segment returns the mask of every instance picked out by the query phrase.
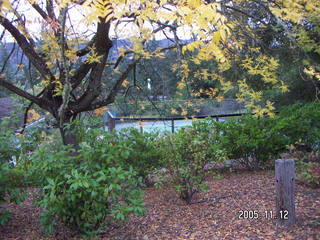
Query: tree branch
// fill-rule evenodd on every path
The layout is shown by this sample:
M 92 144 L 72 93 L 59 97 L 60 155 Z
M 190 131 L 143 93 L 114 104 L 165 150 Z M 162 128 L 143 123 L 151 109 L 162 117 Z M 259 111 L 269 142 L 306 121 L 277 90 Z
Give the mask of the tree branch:
M 70 98 L 70 94 L 72 90 L 69 77 L 69 68 L 67 64 L 67 58 L 65 54 L 65 49 L 66 45 L 65 38 L 65 28 L 66 20 L 68 9 L 67 5 L 65 8 L 61 9 L 59 17 L 59 19 L 61 23 L 61 33 L 60 44 L 62 59 L 62 70 L 60 73 L 61 77 L 64 79 L 64 86 L 62 96 L 62 103 L 59 109 L 60 127 L 64 126 L 63 125 L 65 114 L 65 109 L 67 108 Z
M 4 76 L 0 76 L 0 86 L 2 86 L 4 87 L 10 91 L 22 97 L 27 99 L 32 102 L 45 109 L 48 109 L 48 104 L 46 104 L 44 100 L 39 98 L 39 97 L 32 95 L 25 91 L 15 86 L 9 82 L 4 79 Z
M 76 113 L 81 112 L 86 110 L 96 98 L 100 95 L 101 89 L 101 80 L 104 69 L 109 52 L 112 47 L 112 42 L 108 36 L 110 28 L 110 21 L 106 22 L 102 19 L 98 24 L 97 29 L 96 40 L 94 45 L 97 55 L 100 59 L 98 63 L 94 63 L 92 66 L 89 79 L 89 83 L 87 88 L 83 95 L 79 99 L 77 105 L 72 107 L 72 111 Z
M 55 16 L 53 4 L 53 0 L 46 0 L 46 9 L 50 18 L 56 20 L 56 16 Z
M 72 84 L 72 88 L 75 89 L 81 83 L 84 78 L 88 73 L 93 66 L 94 65 L 86 62 L 82 64 L 73 75 L 70 80 L 71 84 Z
M 1 75 L 3 73 L 8 62 L 13 53 L 14 53 L 15 49 L 16 43 L 14 42 L 13 46 L 9 54 L 6 58 L 4 62 L 1 70 L 0 73 Z
M 24 120 L 22 128 L 19 132 L 20 134 L 24 134 L 22 133 L 24 132 L 27 125 L 28 113 L 28 112 L 34 103 L 35 102 L 30 102 L 28 106 L 26 107 L 24 115 Z M 43 90 L 35 97 L 40 97 L 44 92 L 44 88 Z
M 26 37 L 22 34 L 20 32 L 7 18 L 0 16 L 0 22 L 3 27 L 10 32 L 10 33 L 14 38 L 16 40 L 20 47 L 28 58 L 29 58 L 31 62 L 36 68 L 45 80 L 46 79 L 54 79 L 54 77 L 48 68 L 45 62 L 35 51 L 31 44 L 28 42 Z
M 91 47 L 94 45 L 96 38 L 96 34 L 87 44 L 84 48 L 80 49 L 76 52 L 76 55 L 79 57 L 81 57 L 87 54 L 91 51 Z
M 108 97 L 105 99 L 92 104 L 91 105 L 88 109 L 88 111 L 91 110 L 97 109 L 97 108 L 105 106 L 114 102 L 116 96 L 125 79 L 127 79 L 128 76 L 131 71 L 135 66 L 140 59 L 141 58 L 134 60 L 134 62 L 129 65 L 125 72 L 123 72 L 110 91 Z
M 263 20 L 251 15 L 250 14 L 243 11 L 239 9 L 235 8 L 231 6 L 225 6 L 226 8 L 236 12 L 242 13 L 241 14 L 253 19 L 259 22 L 260 22 L 265 25 L 269 25 L 263 21 Z
M 34 9 L 41 15 L 44 20 L 48 21 L 49 17 L 47 14 L 37 3 L 32 3 L 34 4 L 31 4 Z

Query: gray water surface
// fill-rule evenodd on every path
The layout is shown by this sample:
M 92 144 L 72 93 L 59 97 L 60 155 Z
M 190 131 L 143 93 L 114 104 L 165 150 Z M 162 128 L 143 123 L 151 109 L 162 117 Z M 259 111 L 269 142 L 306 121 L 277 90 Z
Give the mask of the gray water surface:
M 128 122 L 116 121 L 116 124 L 115 129 L 117 130 L 121 130 L 126 128 L 130 128 L 132 127 L 136 129 L 140 129 L 141 126 L 144 132 L 161 131 L 167 131 L 171 132 L 172 130 L 172 122 L 170 121 L 149 121 L 137 122 L 139 121 L 132 122 Z M 204 119 L 200 120 L 199 119 L 195 120 L 175 120 L 174 123 L 174 131 L 176 131 L 181 128 L 184 127 L 191 126 L 193 121 L 205 121 Z M 219 119 L 219 121 L 226 121 L 223 119 Z

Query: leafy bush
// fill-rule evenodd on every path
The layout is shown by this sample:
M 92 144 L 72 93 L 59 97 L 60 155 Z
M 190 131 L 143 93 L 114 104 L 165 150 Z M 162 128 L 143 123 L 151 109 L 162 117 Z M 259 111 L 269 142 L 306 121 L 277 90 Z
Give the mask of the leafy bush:
M 153 170 L 161 167 L 161 161 L 162 153 L 161 148 L 158 147 L 157 142 L 159 134 L 155 133 L 141 133 L 137 130 L 132 128 L 131 129 L 127 129 L 119 133 L 118 136 L 117 141 L 122 143 L 131 148 L 131 151 L 128 158 L 124 158 L 124 164 L 127 166 L 131 166 L 137 171 L 138 175 L 144 178 Z
M 24 186 L 24 173 L 14 167 L 14 162 L 19 156 L 20 152 L 19 145 L 19 141 L 15 135 L 14 130 L 9 126 L 13 123 L 8 119 L 4 119 L 0 124 L 0 204 L 7 201 L 16 203 L 20 203 L 24 200 L 24 196 L 22 187 Z M 0 225 L 8 221 L 10 217 L 10 213 L 5 209 L 0 209 Z
M 89 234 L 93 233 L 99 230 L 105 220 L 109 217 L 118 220 L 124 220 L 130 213 L 139 214 L 143 213 L 143 203 L 141 187 L 141 179 L 137 178 L 135 171 L 131 168 L 126 169 L 119 164 L 127 158 L 132 150 L 124 144 L 112 144 L 110 133 L 97 129 L 92 129 L 87 132 L 86 141 L 80 143 L 80 150 L 73 152 L 70 148 L 65 148 L 57 152 L 49 152 L 42 148 L 36 151 L 33 158 L 30 170 L 30 179 L 43 187 L 43 195 L 40 200 L 40 206 L 45 210 L 42 214 L 41 218 L 47 230 L 52 231 L 54 228 L 55 222 L 59 219 L 68 226 L 82 233 Z
M 320 187 L 320 162 L 307 162 L 302 159 L 298 159 L 297 166 L 298 164 L 297 171 L 297 176 L 298 180 L 302 181 L 311 186 L 318 187 Z
M 278 157 L 279 154 L 286 151 L 286 146 L 300 142 L 300 147 L 304 147 L 304 151 L 318 151 L 320 144 L 320 103 L 298 104 L 290 106 L 281 109 L 280 114 L 272 118 L 267 117 L 259 118 L 249 115 L 231 119 L 225 122 L 210 121 L 212 127 L 219 137 L 216 141 L 221 143 L 223 147 L 227 150 L 229 158 L 237 159 L 242 165 L 251 170 L 259 168 L 272 167 L 269 160 Z
M 16 169 L 9 163 L 0 163 L 0 204 L 7 201 L 11 202 L 18 203 L 22 202 L 25 198 L 25 194 L 23 193 L 24 179 L 24 173 Z M 1 225 L 7 222 L 10 218 L 10 214 L 7 209 L 1 209 L 1 206 L 0 209 L 0 225 Z
M 10 127 L 11 121 L 8 119 L 4 119 L 0 124 L 0 162 L 7 162 L 12 161 L 19 156 L 19 152 L 20 152 L 18 147 L 19 143 L 19 141 L 15 135 L 14 129 Z
M 217 122 L 213 124 L 213 126 L 219 134 L 220 138 L 219 140 L 228 153 L 229 158 L 238 160 L 242 165 L 251 170 L 263 167 L 269 167 L 269 160 L 285 150 L 285 145 L 282 136 L 271 130 L 274 123 L 274 120 L 270 118 L 262 118 L 258 119 L 249 115 L 231 119 L 225 122 Z
M 303 142 L 305 145 L 305 151 L 316 151 L 320 150 L 320 102 L 312 102 L 314 103 L 304 104 L 298 103 L 281 109 L 280 114 L 276 118 L 275 124 L 273 128 L 273 131 L 277 132 L 283 136 L 286 144 L 289 145 L 294 144 L 299 141 Z
M 301 144 L 302 143 L 298 142 L 295 144 L 293 144 L 289 146 L 291 158 L 295 159 L 296 165 L 297 179 L 302 182 L 313 187 L 320 187 L 320 152 L 311 152 L 307 153 L 301 150 Z
M 224 152 L 219 145 L 214 143 L 211 139 L 213 135 L 206 131 L 202 130 L 209 126 L 202 122 L 203 123 L 196 123 L 190 128 L 181 129 L 175 134 L 169 135 L 163 140 L 163 144 L 166 148 L 165 165 L 171 176 L 171 181 L 177 192 L 179 193 L 180 197 L 188 203 L 190 203 L 194 194 L 199 191 L 206 189 L 205 178 L 208 172 L 204 168 L 207 163 L 213 162 L 217 162 L 225 160 L 225 156 Z

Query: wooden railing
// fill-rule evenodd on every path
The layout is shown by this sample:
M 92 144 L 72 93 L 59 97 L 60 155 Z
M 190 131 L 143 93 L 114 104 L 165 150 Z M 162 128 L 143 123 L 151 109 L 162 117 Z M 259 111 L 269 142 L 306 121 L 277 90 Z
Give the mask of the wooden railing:
M 252 114 L 250 113 L 234 113 L 228 114 L 208 115 L 193 116 L 175 117 L 117 117 L 113 116 L 111 112 L 108 111 L 106 114 L 107 114 L 107 120 L 106 124 L 108 128 L 109 131 L 111 131 L 115 128 L 117 119 L 118 121 L 124 121 L 141 121 L 139 122 L 148 121 L 171 121 L 171 132 L 174 133 L 174 121 L 183 120 L 203 119 L 206 118 L 215 118 L 218 122 L 220 118 L 224 118 L 240 116 L 247 114 Z

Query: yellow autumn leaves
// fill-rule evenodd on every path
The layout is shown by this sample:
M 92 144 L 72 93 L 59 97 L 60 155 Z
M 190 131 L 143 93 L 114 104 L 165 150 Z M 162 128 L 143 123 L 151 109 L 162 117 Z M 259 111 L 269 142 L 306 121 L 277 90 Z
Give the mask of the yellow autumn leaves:
M 9 0 L 1 0 L 0 3 L 0 16 L 3 16 L 3 13 L 7 11 L 12 9 L 12 6 Z
M 30 123 L 39 119 L 40 119 L 41 116 L 40 115 L 37 111 L 36 113 L 36 110 L 32 109 L 28 111 L 27 114 L 27 123 Z
M 252 59 L 254 58 L 248 57 L 243 60 L 242 67 L 243 67 L 252 75 L 260 75 L 262 79 L 265 83 L 269 83 L 276 84 L 278 80 L 276 75 L 276 71 L 279 65 L 277 60 L 272 57 L 260 54 L 257 58 Z
M 95 116 L 104 116 L 105 112 L 108 111 L 108 108 L 104 107 L 100 107 L 102 108 L 95 109 L 94 112 Z
M 35 109 L 30 109 L 27 113 L 27 123 L 30 123 L 34 121 L 38 120 L 42 117 L 41 116 Z M 108 111 L 108 108 L 104 107 L 99 108 L 94 110 L 94 115 L 97 116 L 104 116 L 105 112 Z
M 320 0 L 293 0 L 289 1 L 283 0 L 278 0 L 277 4 L 271 5 L 271 9 L 273 13 L 280 19 L 288 21 L 295 23 L 289 33 L 293 36 L 296 42 L 304 51 L 309 52 L 314 52 L 319 55 L 320 51 L 320 45 L 317 39 L 320 34 L 319 26 L 320 16 Z M 304 71 L 309 77 L 315 81 L 320 81 L 320 65 L 316 62 L 311 63 L 307 63 Z M 313 25 L 312 29 L 310 27 Z
M 278 0 L 276 4 L 270 6 L 270 8 L 275 15 L 284 20 L 288 20 L 296 23 L 300 23 L 305 19 L 307 19 L 320 16 L 320 2 L 317 0 L 289 0 L 291 1 L 285 0 Z
M 59 0 L 54 2 L 59 9 L 69 5 L 74 5 L 82 9 L 86 25 L 95 24 L 103 19 L 115 25 L 122 20 L 132 22 L 137 30 L 138 35 L 130 39 L 133 44 L 130 51 L 143 58 L 158 57 L 164 57 L 163 53 L 155 51 L 151 53 L 145 49 L 144 43 L 149 40 L 155 38 L 156 29 L 163 27 L 163 33 L 177 34 L 178 30 L 186 29 L 186 36 L 194 36 L 195 41 L 176 46 L 181 49 L 182 59 L 187 57 L 194 63 L 199 65 L 204 61 L 215 60 L 218 69 L 215 77 L 204 67 L 199 68 L 196 78 L 200 78 L 207 81 L 211 79 L 219 81 L 219 86 L 213 88 L 201 89 L 193 93 L 196 98 L 205 95 L 219 101 L 223 100 L 222 94 L 234 88 L 236 84 L 228 79 L 224 79 L 220 75 L 231 67 L 231 63 L 234 59 L 228 54 L 228 49 L 235 50 L 241 49 L 245 44 L 242 39 L 238 41 L 233 37 L 234 24 L 223 13 L 220 1 L 209 2 L 202 0 L 188 0 L 174 1 L 162 0 L 158 1 L 142 0 L 133 0 L 129 1 L 121 0 L 97 0 L 85 1 L 80 5 L 74 1 L 68 0 Z M 246 57 L 242 62 L 241 66 L 252 76 L 259 76 L 263 82 L 278 88 L 282 91 L 287 91 L 288 87 L 277 79 L 276 71 L 279 63 L 274 59 L 260 53 L 258 57 Z M 273 13 L 283 20 L 288 20 L 298 23 L 303 19 L 308 18 L 306 12 L 320 15 L 319 8 L 319 0 L 299 0 L 285 1 L 278 1 L 282 8 L 275 6 L 271 7 Z M 60 24 L 51 22 L 44 29 L 41 36 L 42 43 L 41 50 L 45 53 L 48 67 L 54 71 L 57 67 L 57 62 L 62 58 L 58 39 L 54 33 L 55 27 Z M 252 106 L 262 100 L 262 93 L 253 91 L 247 84 L 245 80 L 238 82 L 239 92 L 238 96 L 240 100 L 249 101 L 247 105 Z M 182 61 L 173 67 L 180 72 L 177 88 L 179 94 L 188 87 L 187 79 L 192 74 L 187 61 Z M 69 49 L 64 52 L 70 64 L 78 60 L 76 53 L 76 40 L 67 29 L 66 32 Z M 97 63 L 102 59 L 92 47 L 91 54 L 84 60 L 88 63 Z M 55 82 L 57 96 L 62 93 L 64 87 L 62 82 Z M 12 8 L 9 0 L 2 0 L 0 10 Z M 305 73 L 316 77 L 319 75 L 316 69 L 306 68 Z M 130 83 L 126 80 L 122 85 L 126 88 Z M 97 109 L 97 115 L 101 115 L 103 110 Z M 44 78 L 43 84 L 49 84 L 48 80 Z M 270 105 L 266 104 L 266 109 L 271 109 Z M 128 48 L 122 51 L 123 56 Z M 38 3 L 43 2 L 32 0 Z
M 106 22 L 113 18 L 113 2 L 115 2 L 116 1 L 102 0 L 92 0 L 90 1 L 85 1 L 83 5 L 82 6 L 86 9 L 87 15 L 86 13 L 86 18 L 89 24 L 91 24 L 95 22 L 99 22 L 102 18 Z

